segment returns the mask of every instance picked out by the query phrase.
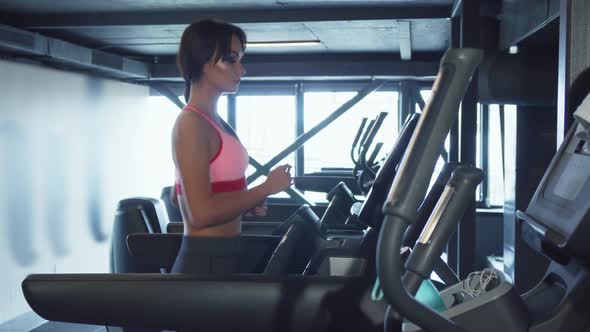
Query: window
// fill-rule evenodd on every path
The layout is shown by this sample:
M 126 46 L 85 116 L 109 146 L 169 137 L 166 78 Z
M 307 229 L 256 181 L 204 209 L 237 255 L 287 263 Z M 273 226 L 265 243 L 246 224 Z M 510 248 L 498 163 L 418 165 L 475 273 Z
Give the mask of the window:
M 488 189 L 487 197 L 489 198 L 488 202 L 490 206 L 504 206 L 504 176 L 502 146 L 502 135 L 500 118 L 501 110 L 499 105 L 490 105 L 488 115 L 489 126 L 488 143 L 489 164 L 487 169 Z
M 250 95 L 236 97 L 236 126 L 238 136 L 252 158 L 262 164 L 266 163 L 279 153 L 292 144 L 295 139 L 295 97 L 292 95 L 274 95 L 270 96 Z M 291 153 L 276 165 L 287 163 L 294 167 L 295 158 L 295 154 Z M 263 181 L 264 177 L 260 177 L 250 185 L 260 184 Z M 247 174 L 250 175 L 255 172 L 255 168 L 250 165 Z M 284 196 L 285 194 L 277 196 Z
M 476 163 L 477 167 L 482 168 L 486 173 L 484 180 L 478 188 L 477 195 L 477 199 L 481 207 L 501 207 L 504 203 L 504 179 L 503 164 L 502 143 L 500 117 L 500 105 L 478 105 L 477 130 L 477 158 Z
M 144 147 L 144 151 L 140 152 L 144 163 L 148 160 L 149 167 L 144 168 L 151 172 L 142 178 L 146 179 L 141 184 L 145 189 L 137 190 L 140 194 L 143 190 L 144 194 L 153 197 L 159 197 L 162 187 L 169 186 L 173 184 L 175 180 L 175 166 L 172 158 L 171 145 L 171 134 L 176 118 L 181 110 L 164 96 L 152 96 L 147 98 L 146 103 L 146 108 L 142 110 L 142 121 L 135 121 L 131 127 L 135 128 L 134 132 L 127 135 L 127 139 L 131 141 L 130 146 L 140 147 Z M 124 156 L 129 164 L 135 164 L 132 154 Z M 133 120 L 127 119 L 121 123 L 131 123 Z M 144 167 L 139 167 L 143 172 Z M 113 174 L 122 174 L 116 172 Z M 149 185 L 150 189 L 146 190 Z
M 353 163 L 350 156 L 353 140 L 363 117 L 367 117 L 369 120 L 374 119 L 381 111 L 389 114 L 385 119 L 373 143 L 384 142 L 376 160 L 383 158 L 390 150 L 395 141 L 398 131 L 397 103 L 398 93 L 394 91 L 378 91 L 370 94 L 309 140 L 305 145 L 305 173 L 319 172 L 324 167 L 353 168 Z M 305 112 L 304 130 L 307 131 L 314 127 L 346 102 L 358 93 L 350 91 L 351 92 L 305 92 L 304 105 Z
M 500 117 L 500 105 L 482 105 L 478 104 L 477 128 L 476 139 L 476 166 L 487 172 L 483 182 L 476 191 L 476 198 L 482 207 L 501 207 L 504 203 L 504 181 L 503 162 Z M 439 158 L 436 165 L 434 175 L 438 174 L 444 165 L 443 159 Z M 427 102 L 432 90 L 420 90 L 421 96 Z M 450 144 L 449 136 L 445 141 L 445 149 L 448 154 Z M 435 181 L 436 177 L 432 177 L 431 184 Z
M 427 104 L 432 93 L 432 90 L 430 89 L 426 89 L 424 90 L 420 90 L 420 94 L 423 99 L 425 103 L 426 104 Z
M 447 135 L 444 144 L 444 150 L 441 156 L 437 160 L 432 177 L 431 178 L 429 186 L 429 190 L 435 183 L 438 176 L 448 159 L 450 148 L 450 135 Z M 431 97 L 432 90 L 420 90 L 420 94 L 426 105 Z

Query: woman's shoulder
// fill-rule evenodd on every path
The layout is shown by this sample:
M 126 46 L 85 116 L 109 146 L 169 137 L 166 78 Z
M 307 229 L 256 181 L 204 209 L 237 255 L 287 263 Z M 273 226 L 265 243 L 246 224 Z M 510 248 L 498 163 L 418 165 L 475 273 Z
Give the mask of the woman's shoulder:
M 192 141 L 208 140 L 215 135 L 216 135 L 215 130 L 207 120 L 195 113 L 186 111 L 182 111 L 178 116 L 174 125 L 173 132 L 173 137 L 174 141 L 185 139 Z
M 214 129 L 212 125 L 202 116 L 194 112 L 184 110 L 181 111 L 176 120 L 174 127 L 175 132 L 184 132 L 186 131 L 191 132 L 195 131 L 200 132 L 206 134 L 214 133 Z

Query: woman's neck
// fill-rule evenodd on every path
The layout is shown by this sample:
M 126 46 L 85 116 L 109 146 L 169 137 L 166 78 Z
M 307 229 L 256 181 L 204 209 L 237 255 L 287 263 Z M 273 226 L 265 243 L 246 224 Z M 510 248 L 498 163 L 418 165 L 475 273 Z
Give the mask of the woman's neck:
M 199 82 L 193 82 L 191 88 L 191 93 L 187 104 L 192 106 L 198 109 L 203 112 L 213 115 L 217 114 L 217 104 L 220 94 L 220 93 Z

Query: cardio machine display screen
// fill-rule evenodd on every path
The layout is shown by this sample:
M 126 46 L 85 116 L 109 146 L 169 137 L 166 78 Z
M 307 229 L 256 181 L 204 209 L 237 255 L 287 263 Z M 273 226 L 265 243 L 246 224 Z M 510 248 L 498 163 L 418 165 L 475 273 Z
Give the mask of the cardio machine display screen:
M 590 207 L 588 198 L 590 194 L 590 162 L 589 143 L 586 139 L 581 139 L 578 134 L 581 129 L 580 125 L 578 131 L 571 140 L 563 153 L 552 169 L 543 192 L 543 198 L 552 203 L 553 208 L 550 209 L 554 216 L 543 221 L 551 228 L 568 237 L 574 232 L 580 223 L 585 222 L 584 217 Z

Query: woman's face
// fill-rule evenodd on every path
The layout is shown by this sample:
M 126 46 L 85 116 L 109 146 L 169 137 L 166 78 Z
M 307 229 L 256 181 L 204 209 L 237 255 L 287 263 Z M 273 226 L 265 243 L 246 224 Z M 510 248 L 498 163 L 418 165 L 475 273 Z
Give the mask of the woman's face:
M 231 42 L 231 51 L 229 55 L 221 58 L 216 62 L 214 62 L 214 57 L 205 65 L 204 72 L 205 75 L 212 85 L 223 92 L 236 93 L 242 76 L 247 72 L 242 65 L 241 60 L 244 53 L 239 38 L 234 35 Z

